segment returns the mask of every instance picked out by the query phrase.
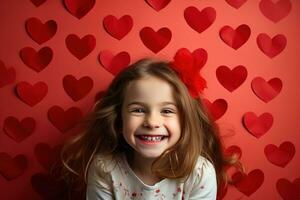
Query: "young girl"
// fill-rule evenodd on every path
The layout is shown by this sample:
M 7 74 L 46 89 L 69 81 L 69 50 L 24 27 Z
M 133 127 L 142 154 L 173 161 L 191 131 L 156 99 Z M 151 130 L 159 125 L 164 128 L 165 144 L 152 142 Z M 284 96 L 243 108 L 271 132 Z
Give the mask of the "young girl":
M 223 170 L 222 166 L 226 162 L 222 154 L 222 148 L 214 126 L 205 112 L 200 99 L 191 96 L 187 87 L 180 79 L 180 75 L 172 68 L 170 63 L 148 59 L 144 59 L 130 66 L 118 74 L 112 82 L 104 96 L 96 104 L 94 110 L 90 117 L 90 122 L 87 130 L 65 146 L 62 152 L 62 162 L 68 170 L 64 172 L 68 175 L 76 175 L 69 181 L 86 186 L 86 199 L 90 200 L 105 199 L 144 199 L 148 200 L 155 199 L 198 199 L 212 200 L 216 199 L 217 183 L 221 181 Z

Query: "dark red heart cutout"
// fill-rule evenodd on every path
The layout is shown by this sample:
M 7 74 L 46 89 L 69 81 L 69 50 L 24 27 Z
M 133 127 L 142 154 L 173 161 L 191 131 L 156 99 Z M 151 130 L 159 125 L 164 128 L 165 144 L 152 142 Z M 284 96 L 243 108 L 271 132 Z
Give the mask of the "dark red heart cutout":
M 37 143 L 34 149 L 34 153 L 38 161 L 43 167 L 45 169 L 48 171 L 50 171 L 50 170 L 57 161 L 59 161 L 60 155 L 61 146 L 59 145 L 56 146 L 52 148 L 47 144 L 45 143 Z
M 225 0 L 228 4 L 237 9 L 241 7 L 247 0 Z
M 267 83 L 263 78 L 259 77 L 257 77 L 252 80 L 251 85 L 253 91 L 256 95 L 258 97 L 262 100 L 267 103 L 268 102 L 275 98 L 280 92 L 282 88 L 282 81 L 278 78 L 274 78 L 270 79 Z
M 241 24 L 243 25 L 238 26 L 235 30 L 229 26 L 225 26 L 220 30 L 219 34 L 222 40 L 229 46 L 236 50 L 246 43 L 250 36 L 251 32 L 251 30 L 249 26 L 245 24 Z
M 32 86 L 30 83 L 26 82 L 23 81 L 23 82 L 18 83 L 16 87 L 16 91 L 18 96 L 23 102 L 32 107 L 36 105 L 38 103 L 47 95 L 48 91 L 48 85 L 47 87 L 46 83 L 42 82 L 41 81 L 36 83 Z
M 48 111 L 48 118 L 53 125 L 62 132 L 65 132 L 69 130 L 79 123 L 82 120 L 83 116 L 82 112 L 79 108 L 75 107 L 68 108 L 65 112 L 61 107 L 57 106 L 52 106 Z
M 52 38 L 55 34 L 57 30 L 57 25 L 55 21 L 54 20 L 50 20 L 45 23 L 43 23 L 37 18 L 33 17 L 26 20 L 26 30 L 29 35 L 33 40 L 39 44 L 41 44 L 47 41 Z
M 120 40 L 124 37 L 129 33 L 133 26 L 133 20 L 131 16 L 127 15 L 122 16 L 119 20 L 115 16 L 111 15 L 107 15 L 103 20 L 103 25 L 106 31 L 113 37 L 119 40 Z
M 14 68 L 10 67 L 11 68 L 6 68 L 4 63 L 0 60 L 0 88 L 5 86 L 14 82 L 16 78 L 16 73 Z
M 300 178 L 296 178 L 292 183 L 288 180 L 283 178 L 277 181 L 276 186 L 278 192 L 283 199 L 284 200 L 299 200 L 300 198 Z
M 204 102 L 213 120 L 217 120 L 222 117 L 225 113 L 227 109 L 227 104 L 226 100 L 222 99 L 219 99 L 215 100 L 212 104 L 208 99 L 204 99 Z
M 291 161 L 295 154 L 295 146 L 290 142 L 284 142 L 278 147 L 273 144 L 270 144 L 265 147 L 264 151 L 265 155 L 270 162 L 277 166 L 284 167 Z
M 70 75 L 66 75 L 63 79 L 63 85 L 64 89 L 69 96 L 75 101 L 78 101 L 85 97 L 91 90 L 93 87 L 93 81 L 89 76 L 85 76 L 81 78 L 78 81 L 74 76 Z
M 116 55 L 114 55 L 109 51 L 101 51 L 99 55 L 99 61 L 105 69 L 114 75 L 116 75 L 122 70 L 126 68 L 130 63 L 130 55 L 126 52 L 125 51 L 121 52 Z
M 216 71 L 216 75 L 218 80 L 224 88 L 231 92 L 238 88 L 246 79 L 247 77 L 247 70 L 244 66 L 240 65 L 232 69 L 232 70 L 230 69 L 226 66 L 219 66 Z
M 291 4 L 290 0 L 279 0 L 275 1 L 269 0 L 261 0 L 259 4 L 260 11 L 261 11 L 263 15 L 275 23 L 277 23 L 278 22 L 289 14 L 292 8 L 292 4 Z
M 37 7 L 41 5 L 45 2 L 47 1 L 45 0 L 29 0 Z
M 190 27 L 199 33 L 201 33 L 206 30 L 206 29 L 212 25 L 216 18 L 216 13 L 215 9 L 211 7 L 206 7 L 200 11 L 195 7 L 191 6 L 187 8 L 186 8 L 184 12 L 184 16 L 186 21 Z
M 172 35 L 171 31 L 167 28 L 166 27 L 159 29 L 156 33 L 152 28 L 148 27 L 144 27 L 140 32 L 140 37 L 144 45 L 153 52 L 156 53 L 157 53 L 165 47 L 167 46 L 170 41 L 172 37 Z
M 74 16 L 79 19 L 80 19 L 88 13 L 94 6 L 96 1 L 94 0 L 64 0 L 64 4 L 68 11 Z
M 255 113 L 251 112 L 248 112 L 244 114 L 243 119 L 243 123 L 245 127 L 251 134 L 257 138 L 259 138 L 263 135 L 272 127 L 273 121 L 273 116 L 269 113 L 264 113 L 258 117 L 257 117 Z
M 27 168 L 28 164 L 27 165 L 27 160 L 26 156 L 21 154 L 14 157 L 15 158 L 11 158 L 11 156 L 6 153 L 2 152 L 0 152 L 0 174 L 7 180 L 11 180 L 15 179 L 23 174 Z
M 169 4 L 171 0 L 146 0 L 146 1 L 151 7 L 157 11 L 159 11 L 164 8 Z
M 242 155 L 242 152 L 239 146 L 235 145 L 231 145 L 233 146 L 229 146 L 228 149 L 227 147 L 224 153 L 225 155 L 229 156 L 233 156 L 238 159 L 240 159 Z
M 81 40 L 77 35 L 73 34 L 69 34 L 71 35 L 68 35 L 65 41 L 68 49 L 71 53 L 73 55 L 80 60 L 81 60 L 92 52 L 96 45 L 96 39 L 93 35 L 89 35 L 91 34 L 84 36 Z
M 23 62 L 30 68 L 37 72 L 39 72 L 43 70 L 44 68 L 48 66 L 48 65 L 51 61 L 53 56 L 53 52 L 51 48 L 49 47 L 45 47 L 41 48 L 37 53 L 33 48 L 29 47 L 26 47 L 20 50 L 20 56 Z
M 286 46 L 287 42 L 286 37 L 283 35 L 279 34 L 275 36 L 271 39 L 267 34 L 263 33 L 260 33 L 257 38 L 257 42 L 258 46 L 263 53 L 269 57 L 272 58 L 276 56 L 284 50 Z

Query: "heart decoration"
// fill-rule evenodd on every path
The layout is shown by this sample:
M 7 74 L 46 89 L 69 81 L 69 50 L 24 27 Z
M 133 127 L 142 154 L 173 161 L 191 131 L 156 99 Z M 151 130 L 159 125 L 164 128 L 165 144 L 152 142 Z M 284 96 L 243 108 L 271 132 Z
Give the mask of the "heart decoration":
M 65 112 L 62 108 L 58 106 L 52 106 L 48 111 L 48 118 L 51 123 L 59 130 L 62 132 L 65 132 L 71 129 L 82 120 L 83 116 L 83 115 L 80 109 L 76 107 L 72 107 L 68 109 Z
M 64 89 L 69 96 L 74 100 L 72 101 L 78 101 L 85 97 L 91 90 L 93 87 L 93 81 L 90 77 L 86 76 L 83 77 L 78 80 L 73 76 L 71 75 L 66 75 L 63 79 L 63 85 Z
M 269 113 L 264 113 L 257 117 L 255 113 L 251 112 L 248 112 L 244 114 L 243 119 L 243 123 L 245 127 L 251 134 L 257 138 L 259 138 L 263 135 L 272 127 L 273 123 L 273 116 Z
M 263 33 L 262 33 L 258 35 L 257 40 L 257 44 L 260 50 L 266 55 L 271 58 L 275 57 L 285 49 L 287 42 L 286 37 L 283 35 L 279 34 L 275 36 L 271 39 L 267 34 Z
M 16 87 L 16 91 L 18 96 L 23 102 L 32 107 L 36 105 L 38 103 L 45 97 L 48 92 L 48 86 L 43 82 L 38 82 L 33 85 L 30 84 L 30 83 L 23 81 L 19 83 L 18 83 Z
M 157 53 L 165 47 L 167 46 L 170 41 L 172 37 L 172 33 L 168 28 L 164 27 L 160 29 L 156 32 L 150 27 L 145 27 L 141 29 L 140 33 L 140 37 L 144 45 L 153 52 L 156 53 Z
M 52 148 L 47 144 L 45 143 L 37 143 L 34 149 L 34 153 L 38 161 L 43 167 L 45 169 L 49 172 L 51 168 L 59 159 L 61 147 L 62 146 L 58 145 Z
M 55 34 L 57 30 L 57 24 L 54 20 L 50 20 L 45 23 L 43 23 L 37 18 L 33 17 L 26 20 L 26 30 L 29 35 L 33 40 L 39 44 L 41 44 L 47 41 L 52 38 Z
M 77 35 L 73 34 L 69 34 L 71 35 L 68 35 L 65 41 L 68 49 L 71 53 L 73 55 L 80 60 L 81 60 L 91 53 L 95 47 L 96 45 L 96 38 L 92 35 L 89 34 L 80 39 Z
M 11 68 L 6 68 L 4 63 L 0 60 L 0 88 L 5 86 L 14 82 L 16 78 L 16 73 L 14 68 L 10 67 Z
M 199 33 L 201 33 L 206 30 L 206 29 L 212 25 L 216 18 L 216 13 L 215 9 L 211 7 L 207 7 L 205 8 L 201 11 L 200 11 L 195 7 L 191 6 L 187 8 L 186 8 L 184 12 L 184 16 L 186 21 L 190 27 Z
M 0 173 L 5 179 L 9 181 L 17 178 L 23 174 L 27 168 L 28 165 L 26 156 L 21 154 L 14 157 L 15 158 L 11 158 L 11 156 L 6 153 L 2 152 L 0 152 Z
M 292 183 L 288 180 L 283 178 L 277 181 L 276 186 L 278 192 L 283 199 L 284 200 L 299 200 L 300 198 L 300 178 L 296 178 Z
M 225 26 L 222 28 L 221 29 L 219 33 L 221 39 L 229 46 L 236 50 L 246 43 L 250 36 L 251 32 L 251 30 L 249 26 L 245 24 L 243 24 L 234 29 L 229 26 Z
M 120 40 L 128 34 L 131 30 L 133 26 L 133 20 L 131 16 L 127 15 L 122 16 L 119 20 L 114 16 L 112 15 L 107 15 L 103 20 L 103 25 L 106 31 L 113 37 L 119 40 Z
M 238 9 L 248 0 L 225 0 L 229 5 L 237 9 Z
M 96 1 L 94 0 L 64 0 L 64 4 L 67 10 L 74 16 L 79 19 L 80 19 L 86 15 L 94 6 Z
M 215 121 L 222 117 L 225 113 L 227 109 L 228 106 L 226 100 L 222 99 L 219 99 L 215 100 L 212 104 L 208 99 L 204 99 L 204 103 L 208 109 L 208 111 L 210 114 L 213 120 Z
M 37 7 L 38 7 L 47 1 L 45 0 L 29 0 Z
M 105 69 L 114 75 L 116 75 L 122 70 L 126 68 L 130 63 L 130 56 L 127 52 L 123 51 L 117 54 L 118 55 L 113 55 L 110 51 L 106 50 L 105 51 L 101 51 L 98 58 L 99 58 L 99 61 Z
M 224 154 L 229 156 L 233 156 L 238 159 L 240 159 L 242 155 L 242 152 L 239 146 L 235 145 L 231 145 L 233 146 L 230 146 L 227 148 L 226 149 L 224 153 Z
M 263 101 L 267 103 L 268 102 L 275 98 L 280 92 L 282 88 L 282 81 L 278 78 L 274 78 L 270 79 L 267 83 L 263 78 L 259 77 L 257 77 L 252 80 L 251 85 L 253 91 L 256 95 L 258 97 Z
M 290 142 L 284 142 L 278 147 L 273 144 L 270 144 L 265 147 L 264 151 L 265 155 L 269 161 L 273 164 L 277 166 L 284 167 L 291 161 L 295 154 L 295 146 Z
M 238 88 L 246 79 L 247 77 L 247 70 L 244 66 L 240 65 L 232 69 L 232 70 L 230 69 L 226 66 L 219 66 L 216 71 L 216 74 L 217 78 L 221 85 L 229 91 L 231 92 Z
M 292 8 L 292 4 L 291 4 L 290 0 L 279 0 L 275 1 L 269 0 L 261 0 L 259 4 L 260 11 L 261 11 L 264 16 L 275 23 L 279 22 L 281 20 L 287 16 L 290 12 Z
M 29 117 L 24 118 L 21 122 L 16 118 L 12 116 L 8 116 L 4 121 L 3 130 L 5 133 L 7 135 L 15 141 L 17 142 L 21 142 L 22 141 L 28 137 L 34 132 L 36 125 L 35 121 L 33 118 Z
M 41 48 L 37 53 L 33 48 L 29 47 L 26 47 L 20 50 L 20 56 L 23 62 L 30 68 L 37 72 L 39 72 L 43 70 L 44 68 L 48 66 L 51 61 L 53 57 L 53 52 L 51 48 L 49 47 L 45 47 Z
M 146 0 L 146 1 L 151 7 L 157 11 L 159 11 L 166 7 L 170 2 L 172 0 Z

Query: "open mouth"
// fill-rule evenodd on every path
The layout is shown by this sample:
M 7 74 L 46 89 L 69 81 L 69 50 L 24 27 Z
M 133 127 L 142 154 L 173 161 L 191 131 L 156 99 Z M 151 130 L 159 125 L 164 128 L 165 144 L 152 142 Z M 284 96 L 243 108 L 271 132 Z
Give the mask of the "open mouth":
M 159 142 L 163 140 L 169 136 L 159 135 L 137 135 L 136 137 L 145 142 Z

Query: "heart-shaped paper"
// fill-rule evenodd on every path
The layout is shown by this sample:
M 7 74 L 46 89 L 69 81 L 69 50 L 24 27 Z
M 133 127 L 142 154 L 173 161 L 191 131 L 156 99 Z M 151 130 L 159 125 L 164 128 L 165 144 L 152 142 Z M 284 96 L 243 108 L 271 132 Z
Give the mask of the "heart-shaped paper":
M 151 7 L 157 11 L 159 11 L 164 8 L 169 4 L 171 0 L 146 0 L 146 1 Z
M 293 182 L 290 182 L 289 180 L 282 178 L 277 181 L 276 186 L 278 192 L 283 199 L 284 200 L 299 200 L 300 198 L 300 178 L 296 178 Z
M 165 47 L 167 46 L 170 41 L 172 37 L 172 33 L 171 32 L 168 28 L 164 27 L 160 29 L 156 32 L 150 27 L 144 27 L 140 32 L 140 37 L 144 45 L 153 52 L 156 53 L 157 53 Z
M 87 35 L 80 39 L 77 35 L 73 34 L 69 34 L 71 35 L 68 35 L 65 41 L 68 49 L 71 53 L 73 55 L 80 60 L 81 60 L 92 52 L 96 45 L 96 38 L 92 35 Z
M 54 20 L 50 20 L 45 23 L 43 23 L 37 18 L 33 17 L 26 20 L 26 30 L 29 35 L 33 40 L 39 44 L 41 44 L 47 41 L 52 38 L 55 34 L 57 30 L 57 25 L 55 21 Z
M 257 40 L 257 44 L 261 51 L 266 55 L 271 58 L 275 57 L 285 49 L 287 42 L 286 37 L 283 35 L 279 34 L 275 36 L 271 39 L 267 34 L 263 33 L 262 33 L 258 35 Z
M 70 75 L 66 75 L 63 79 L 63 85 L 64 89 L 69 96 L 74 100 L 72 101 L 78 101 L 85 97 L 91 90 L 93 87 L 93 81 L 89 76 L 85 76 L 81 78 L 78 81 L 74 76 Z
M 232 69 L 232 70 L 230 69 L 226 66 L 219 66 L 216 71 L 216 75 L 218 80 L 224 88 L 231 92 L 238 88 L 246 79 L 247 77 L 247 70 L 244 66 L 240 65 Z
M 249 26 L 245 24 L 243 24 L 234 29 L 229 26 L 225 26 L 220 30 L 219 34 L 222 40 L 229 46 L 236 50 L 246 43 L 250 36 L 251 32 L 251 30 Z
M 58 145 L 52 148 L 47 144 L 45 143 L 37 143 L 34 149 L 34 153 L 38 161 L 43 167 L 45 169 L 49 172 L 51 168 L 59 159 L 61 147 L 62 146 Z
M 248 112 L 244 114 L 243 119 L 243 123 L 245 127 L 251 134 L 257 138 L 259 138 L 263 135 L 272 127 L 273 121 L 273 116 L 269 113 L 264 113 L 257 117 L 255 113 L 251 112 Z
M 41 5 L 45 2 L 47 1 L 45 0 L 29 0 L 37 7 Z
M 94 6 L 96 1 L 94 0 L 64 0 L 64 4 L 67 10 L 74 16 L 79 19 L 80 19 L 88 13 Z
M 7 180 L 11 180 L 15 179 L 23 174 L 27 168 L 28 164 L 27 165 L 27 160 L 26 156 L 21 154 L 14 157 L 15 158 L 11 158 L 11 156 L 6 153 L 2 152 L 0 152 L 0 174 Z
M 4 63 L 0 60 L 0 88 L 5 86 L 14 82 L 16 78 L 16 74 L 15 69 L 11 67 L 7 68 L 6 68 Z
M 256 95 L 258 97 L 262 100 L 267 103 L 268 102 L 275 98 L 280 92 L 282 88 L 282 81 L 278 78 L 274 78 L 270 79 L 267 83 L 263 78 L 259 77 L 257 77 L 252 80 L 251 85 L 253 91 Z
M 20 50 L 20 56 L 23 62 L 30 68 L 37 72 L 39 72 L 43 70 L 44 68 L 48 66 L 48 65 L 51 61 L 53 56 L 53 52 L 51 48 L 49 47 L 45 47 L 41 48 L 37 53 L 33 48 L 29 47 L 26 47 Z
M 59 130 L 62 132 L 65 132 L 71 129 L 72 128 L 82 120 L 83 116 L 83 115 L 80 109 L 76 107 L 72 107 L 68 109 L 65 112 L 61 107 L 57 106 L 52 106 L 48 111 L 48 118 L 51 123 Z
M 228 4 L 237 9 L 241 7 L 247 0 L 225 0 Z
M 225 113 L 227 109 L 227 104 L 226 100 L 222 99 L 219 99 L 215 100 L 212 104 L 208 99 L 204 99 L 204 102 L 213 120 L 217 120 L 222 117 Z
M 120 40 L 124 37 L 129 33 L 133 26 L 133 20 L 131 16 L 127 15 L 122 16 L 119 20 L 115 16 L 111 15 L 107 15 L 103 20 L 103 25 L 106 31 L 113 37 L 119 40 Z
M 260 11 L 261 11 L 264 16 L 275 23 L 279 22 L 281 20 L 289 14 L 292 8 L 292 5 L 290 0 L 279 0 L 275 1 L 271 0 L 261 0 L 259 4 Z
M 264 151 L 265 155 L 270 162 L 277 166 L 284 167 L 291 161 L 295 154 L 295 146 L 290 142 L 284 142 L 278 147 L 273 144 L 270 144 L 265 147 Z
M 191 6 L 187 8 L 186 8 L 184 12 L 184 16 L 186 21 L 190 27 L 199 33 L 201 33 L 211 26 L 215 20 L 216 16 L 216 12 L 214 8 L 210 7 L 206 7 L 200 11 L 195 7 Z
M 228 149 L 227 147 L 224 153 L 226 154 L 224 155 L 233 156 L 238 159 L 240 159 L 242 155 L 242 152 L 239 146 L 235 145 L 231 145 L 233 146 L 229 146 Z
M 16 87 L 16 91 L 18 96 L 23 102 L 32 107 L 34 106 L 42 100 L 47 94 L 48 90 L 48 86 L 43 82 L 38 82 L 33 85 L 30 84 L 30 83 L 23 81 L 19 83 L 18 83 Z
M 126 68 L 130 63 L 130 55 L 126 52 L 125 51 L 121 52 L 116 55 L 113 55 L 110 51 L 106 50 L 105 51 L 101 51 L 99 55 L 99 61 L 105 69 L 114 75 L 116 75 L 122 70 Z

